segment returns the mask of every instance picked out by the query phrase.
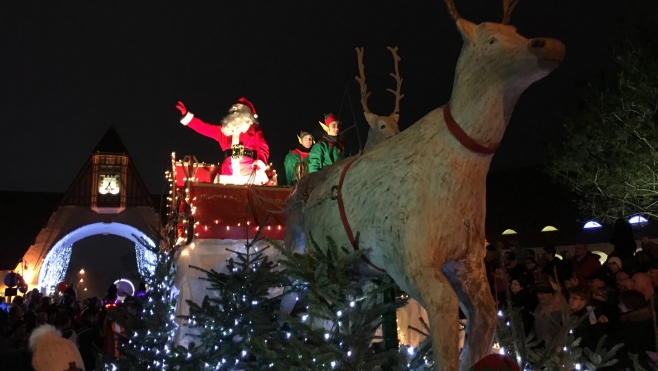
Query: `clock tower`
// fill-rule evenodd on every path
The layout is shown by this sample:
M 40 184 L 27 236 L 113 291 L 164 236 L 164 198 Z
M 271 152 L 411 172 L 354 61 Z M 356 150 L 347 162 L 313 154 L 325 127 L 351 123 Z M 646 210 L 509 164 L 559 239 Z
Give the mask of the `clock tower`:
M 95 213 L 110 216 L 124 213 L 130 207 L 152 206 L 152 201 L 150 195 L 133 162 L 124 144 L 115 129 L 111 127 L 96 146 L 88 160 L 65 195 L 62 204 L 64 205 L 89 207 Z

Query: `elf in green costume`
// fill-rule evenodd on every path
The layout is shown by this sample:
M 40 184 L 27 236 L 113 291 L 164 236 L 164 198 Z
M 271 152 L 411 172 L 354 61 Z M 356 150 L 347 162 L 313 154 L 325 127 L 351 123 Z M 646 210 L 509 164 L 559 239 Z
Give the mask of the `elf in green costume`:
M 320 124 L 326 133 L 311 149 L 309 157 L 309 174 L 321 170 L 323 167 L 331 165 L 339 159 L 351 156 L 350 150 L 344 142 L 338 137 L 340 122 L 332 113 L 325 114 L 324 123 L 320 122 Z
M 315 142 L 311 133 L 302 130 L 298 136 L 297 136 L 299 143 L 298 147 L 290 151 L 286 156 L 284 160 L 285 173 L 286 177 L 287 185 L 290 186 L 294 185 L 298 180 L 308 173 L 309 165 L 309 155 L 311 148 Z

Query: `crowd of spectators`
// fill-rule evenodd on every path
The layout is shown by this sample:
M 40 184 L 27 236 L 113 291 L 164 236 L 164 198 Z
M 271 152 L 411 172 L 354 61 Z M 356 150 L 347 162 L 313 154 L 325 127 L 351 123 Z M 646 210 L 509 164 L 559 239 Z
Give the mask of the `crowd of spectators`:
M 510 305 L 517 310 L 527 335 L 531 333 L 544 344 L 548 344 L 562 326 L 564 314 L 571 314 L 581 320 L 573 330 L 574 338 L 582 338 L 580 346 L 595 350 L 600 339 L 605 338 L 605 346 L 608 350 L 617 344 L 624 344 L 617 354 L 618 363 L 613 369 L 633 369 L 631 355 L 637 355 L 641 365 L 647 369 L 655 369 L 658 349 L 655 326 L 658 306 L 658 245 L 645 238 L 641 239 L 641 249 L 637 249 L 634 238 L 618 238 L 613 241 L 614 250 L 602 265 L 600 256 L 591 252 L 586 244 L 576 244 L 572 252 L 562 251 L 559 258 L 555 246 L 545 246 L 539 254 L 531 249 L 521 249 L 516 241 L 504 246 L 487 245 L 486 263 L 491 289 L 499 309 L 504 310 Z
M 24 371 L 32 371 L 32 351 L 29 347 L 29 336 L 35 329 L 43 325 L 52 325 L 61 333 L 62 337 L 69 340 L 77 346 L 86 370 L 95 370 L 100 361 L 100 357 L 102 353 L 110 357 L 116 356 L 117 336 L 122 330 L 111 320 L 112 308 L 129 311 L 133 313 L 137 313 L 136 302 L 129 297 L 117 307 L 117 300 L 102 300 L 95 297 L 78 302 L 75 287 L 69 287 L 65 292 L 50 296 L 41 295 L 36 289 L 21 296 L 14 297 L 10 303 L 5 302 L 5 298 L 0 297 L 0 360 L 0 370 Z

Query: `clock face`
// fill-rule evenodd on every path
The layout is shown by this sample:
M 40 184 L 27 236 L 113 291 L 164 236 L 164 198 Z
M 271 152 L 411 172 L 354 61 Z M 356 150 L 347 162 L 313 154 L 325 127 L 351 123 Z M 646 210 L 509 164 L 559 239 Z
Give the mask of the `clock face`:
M 120 189 L 120 178 L 118 174 L 101 174 L 99 184 L 99 194 L 110 194 L 115 195 L 119 193 Z

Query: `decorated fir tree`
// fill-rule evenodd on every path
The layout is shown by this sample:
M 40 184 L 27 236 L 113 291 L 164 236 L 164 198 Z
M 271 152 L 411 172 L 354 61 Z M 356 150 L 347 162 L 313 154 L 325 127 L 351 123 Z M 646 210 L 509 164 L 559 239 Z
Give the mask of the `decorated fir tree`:
M 228 261 L 227 269 L 229 273 L 221 273 L 214 270 L 199 270 L 205 273 L 203 280 L 207 281 L 209 293 L 201 303 L 187 302 L 189 306 L 189 315 L 183 317 L 186 321 L 187 329 L 183 329 L 191 340 L 187 348 L 180 346 L 176 347 L 172 361 L 176 370 L 276 370 L 279 357 L 289 338 L 278 320 L 278 313 L 283 292 L 272 295 L 272 291 L 283 287 L 287 281 L 285 275 L 265 253 L 267 248 L 259 250 L 248 242 L 244 252 L 233 251 L 237 256 Z
M 395 285 L 389 276 L 373 276 L 360 258 L 363 252 L 339 247 L 328 237 L 326 245 L 322 249 L 313 241 L 302 255 L 280 249 L 286 259 L 282 261 L 295 284 L 295 291 L 300 293 L 300 300 L 305 311 L 289 318 L 289 326 L 291 335 L 290 346 L 285 349 L 286 355 L 277 369 L 294 370 L 369 370 L 405 370 L 407 362 L 397 349 L 385 350 L 376 333 L 381 324 L 383 316 L 405 305 L 407 300 L 400 298 L 388 303 L 382 300 L 384 293 Z

